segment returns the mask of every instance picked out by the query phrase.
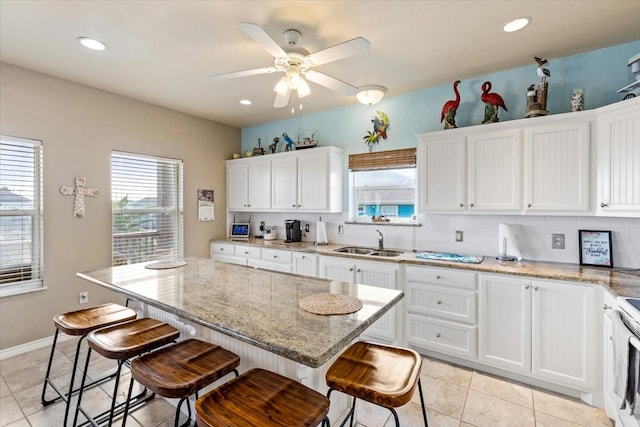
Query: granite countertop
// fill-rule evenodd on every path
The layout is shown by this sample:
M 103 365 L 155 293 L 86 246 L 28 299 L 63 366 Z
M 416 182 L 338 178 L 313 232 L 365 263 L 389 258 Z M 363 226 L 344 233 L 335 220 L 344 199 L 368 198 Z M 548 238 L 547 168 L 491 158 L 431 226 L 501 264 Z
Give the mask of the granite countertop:
M 434 260 L 424 260 L 416 258 L 417 254 L 411 251 L 403 250 L 401 255 L 397 257 L 377 257 L 369 255 L 359 255 L 334 252 L 335 249 L 353 245 L 343 244 L 314 245 L 310 242 L 285 243 L 281 240 L 266 241 L 258 238 L 252 238 L 245 241 L 232 241 L 228 239 L 213 239 L 212 242 L 229 242 L 275 249 L 284 249 L 340 257 L 373 260 L 383 262 L 401 263 L 425 266 L 453 268 L 479 272 L 518 275 L 536 278 L 595 284 L 603 286 L 616 296 L 620 296 L 640 298 L 640 276 L 629 274 L 613 269 L 581 266 L 576 264 L 545 262 L 540 261 L 500 262 L 493 256 L 485 256 L 483 261 L 478 264 L 472 264 Z
M 400 291 L 263 270 L 200 258 L 188 258 L 185 267 L 157 270 L 145 268 L 145 263 L 106 268 L 94 271 L 76 273 L 79 277 L 186 319 L 313 368 L 321 366 L 355 339 L 369 326 L 403 298 L 404 293 Z M 356 297 L 363 302 L 363 308 L 353 314 L 324 316 L 309 313 L 299 307 L 298 302 L 304 297 L 323 293 L 342 294 Z

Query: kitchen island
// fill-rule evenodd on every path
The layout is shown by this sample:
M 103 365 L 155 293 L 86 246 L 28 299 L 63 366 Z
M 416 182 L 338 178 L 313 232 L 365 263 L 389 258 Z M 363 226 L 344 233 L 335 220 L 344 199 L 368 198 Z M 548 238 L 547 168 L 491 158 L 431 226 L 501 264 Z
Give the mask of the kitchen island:
M 179 329 L 202 337 L 237 353 L 241 358 L 241 372 L 256 366 L 268 369 L 298 380 L 322 393 L 326 392 L 324 374 L 333 360 L 368 327 L 401 300 L 405 294 L 401 291 L 262 270 L 200 258 L 189 258 L 183 267 L 163 269 L 148 269 L 146 263 L 113 267 L 76 274 L 81 278 L 119 293 L 136 302 L 141 314 L 167 321 L 173 319 L 179 324 L 192 324 L 196 326 Z M 308 296 L 327 293 L 345 295 L 358 298 L 364 306 L 353 314 L 324 316 L 310 313 L 299 307 L 299 301 Z M 348 406 L 347 399 L 342 396 L 332 396 L 332 406 L 329 416 L 332 421 L 338 418 Z

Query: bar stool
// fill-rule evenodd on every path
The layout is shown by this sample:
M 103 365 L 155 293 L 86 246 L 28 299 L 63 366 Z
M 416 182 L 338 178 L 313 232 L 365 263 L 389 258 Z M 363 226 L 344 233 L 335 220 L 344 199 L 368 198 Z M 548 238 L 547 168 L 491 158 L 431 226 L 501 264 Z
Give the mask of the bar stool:
M 238 376 L 237 368 L 241 362 L 239 356 L 219 346 L 196 339 L 187 339 L 133 359 L 130 366 L 132 376 L 122 422 L 123 427 L 125 425 L 134 382 L 136 381 L 160 396 L 167 398 L 180 398 L 177 408 L 174 425 L 178 427 L 182 404 L 192 395 L 198 396 L 198 391 L 233 371 Z M 183 426 L 189 425 L 191 420 L 191 408 L 188 404 L 188 418 Z
M 71 397 L 75 393 L 80 389 L 73 390 L 77 366 L 82 342 L 89 332 L 107 326 L 132 320 L 136 318 L 136 312 L 126 307 L 117 304 L 109 303 L 89 308 L 56 315 L 53 319 L 55 328 L 55 332 L 51 351 L 45 376 L 41 400 L 43 406 L 47 406 L 62 399 L 65 403 L 64 426 L 67 422 Z M 58 337 L 60 331 L 71 336 L 80 336 L 76 348 L 71 374 L 69 390 L 66 394 L 61 391 L 50 376 L 52 364 Z M 100 384 L 113 378 L 116 374 L 113 373 L 96 380 L 86 385 L 87 388 Z M 59 395 L 51 400 L 45 398 L 48 385 Z
M 142 318 L 91 331 L 87 336 L 89 348 L 87 355 L 75 413 L 73 425 L 77 426 L 78 416 L 81 411 L 89 423 L 96 426 L 105 421 L 111 426 L 114 416 L 119 413 L 124 404 L 117 405 L 119 412 L 116 413 L 116 401 L 121 369 L 125 362 L 129 359 L 168 344 L 178 338 L 180 332 L 169 324 L 150 318 Z M 81 406 L 83 392 L 92 350 L 109 359 L 118 360 L 118 366 L 115 379 L 114 390 L 110 409 L 92 418 Z M 153 398 L 156 394 L 151 394 L 148 398 L 142 399 L 146 393 L 146 389 L 136 397 L 135 407 Z
M 352 426 L 355 410 L 356 397 L 390 410 L 394 417 L 396 426 L 400 425 L 397 413 L 394 408 L 402 406 L 410 400 L 414 393 L 417 383 L 419 391 L 425 427 L 428 427 L 426 412 L 420 378 L 422 360 L 419 354 L 413 350 L 361 341 L 353 344 L 338 357 L 328 370 L 326 374 L 326 381 L 329 388 L 327 398 L 334 389 L 353 397 L 353 406 L 340 426 L 344 426 L 347 420 L 351 419 Z
M 241 427 L 274 426 L 293 427 L 306 426 L 315 427 L 328 421 L 329 399 L 321 394 L 293 380 L 263 369 L 256 368 L 246 372 L 204 395 L 195 402 L 197 427 Z

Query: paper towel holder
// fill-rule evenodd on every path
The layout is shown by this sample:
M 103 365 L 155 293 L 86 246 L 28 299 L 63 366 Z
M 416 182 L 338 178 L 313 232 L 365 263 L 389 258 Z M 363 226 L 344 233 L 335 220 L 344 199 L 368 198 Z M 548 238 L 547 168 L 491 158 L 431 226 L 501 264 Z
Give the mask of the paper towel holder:
M 507 237 L 503 238 L 503 251 L 501 255 L 496 257 L 497 260 L 502 261 L 516 261 L 517 259 L 518 258 L 508 255 L 507 254 Z

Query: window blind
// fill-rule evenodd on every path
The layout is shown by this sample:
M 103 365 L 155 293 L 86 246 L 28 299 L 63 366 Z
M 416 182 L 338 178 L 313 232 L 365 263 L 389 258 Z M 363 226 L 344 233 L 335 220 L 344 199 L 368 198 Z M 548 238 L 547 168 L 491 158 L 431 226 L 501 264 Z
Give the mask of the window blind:
M 0 296 L 4 296 L 36 289 L 43 287 L 43 265 L 42 172 L 42 141 L 6 136 L 0 136 Z
M 163 158 L 118 152 L 112 152 L 112 265 L 130 264 L 154 260 L 171 260 L 182 259 L 184 255 L 183 234 L 183 164 L 181 160 Z
M 416 148 L 409 148 L 407 149 L 390 150 L 386 151 L 362 153 L 349 156 L 349 169 L 352 171 L 364 171 L 369 170 L 392 169 L 416 167 Z

